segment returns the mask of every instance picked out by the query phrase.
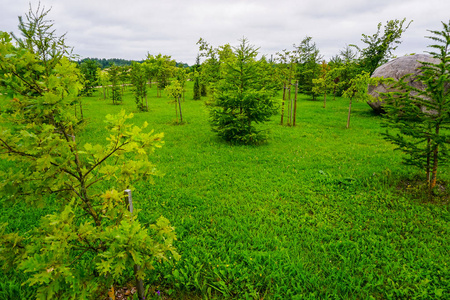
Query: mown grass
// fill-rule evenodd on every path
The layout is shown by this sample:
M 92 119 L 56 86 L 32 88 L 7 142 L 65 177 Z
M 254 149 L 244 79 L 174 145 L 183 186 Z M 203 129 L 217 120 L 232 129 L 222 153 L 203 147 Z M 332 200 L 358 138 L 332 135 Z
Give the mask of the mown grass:
M 321 102 L 309 101 L 306 96 L 300 97 L 296 127 L 279 126 L 280 116 L 275 116 L 260 128 L 270 131 L 267 143 L 259 146 L 232 146 L 218 139 L 208 126 L 208 113 L 203 101 L 193 101 L 190 92 L 182 104 L 184 125 L 175 125 L 175 106 L 166 98 L 157 98 L 154 87 L 149 98 L 150 112 L 137 113 L 131 93 L 126 91 L 123 105 L 115 106 L 98 95 L 83 99 L 85 116 L 89 122 L 83 134 L 77 138 L 80 142 L 105 143 L 106 132 L 102 123 L 105 115 L 123 110 L 136 112 L 133 122 L 139 126 L 145 121 L 157 132 L 165 132 L 165 146 L 154 153 L 153 160 L 165 175 L 155 179 L 156 185 L 141 181 L 133 196 L 142 223 L 151 224 L 162 214 L 176 227 L 178 238 L 176 245 L 182 257 L 180 261 L 159 264 L 147 277 L 146 284 L 152 290 L 160 290 L 163 299 L 222 298 L 247 299 L 387 299 L 395 298 L 440 299 L 450 298 L 449 256 L 450 252 L 450 215 L 447 197 L 440 197 L 430 201 L 413 192 L 415 188 L 401 183 L 415 181 L 420 174 L 414 169 L 401 165 L 401 155 L 378 134 L 383 131 L 380 117 L 372 114 L 366 103 L 354 103 L 350 129 L 345 129 L 348 100 L 344 99 L 329 100 L 324 110 Z M 29 229 L 45 211 L 28 211 L 12 212 L 13 208 L 4 207 L 1 221 L 9 221 L 17 231 Z M 11 282 L 20 282 L 22 275 L 7 274 L 11 277 L 0 288 L 0 296 L 11 290 Z M 450 175 L 448 168 L 442 167 L 439 175 L 444 192 Z

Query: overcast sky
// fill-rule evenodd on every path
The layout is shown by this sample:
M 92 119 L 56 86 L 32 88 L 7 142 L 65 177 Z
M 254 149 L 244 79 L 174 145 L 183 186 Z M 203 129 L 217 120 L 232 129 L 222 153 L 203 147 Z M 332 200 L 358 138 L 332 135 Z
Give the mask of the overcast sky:
M 177 61 L 193 64 L 198 51 L 197 41 L 201 37 L 214 47 L 228 43 L 234 46 L 239 44 L 239 39 L 245 37 L 254 45 L 260 48 L 259 52 L 269 56 L 284 49 L 293 49 L 293 44 L 299 44 L 305 36 L 311 36 L 325 59 L 329 59 L 350 43 L 363 47 L 361 40 L 363 33 L 370 35 L 375 33 L 379 22 L 385 24 L 388 20 L 405 18 L 413 21 L 408 30 L 403 34 L 402 41 L 396 52 L 397 56 L 413 53 L 424 53 L 429 43 L 427 29 L 438 30 L 442 28 L 441 21 L 448 22 L 450 17 L 450 0 L 280 0 L 276 1 L 264 0 L 116 0 L 42 0 L 41 5 L 51 10 L 48 17 L 54 21 L 54 26 L 58 34 L 66 33 L 66 43 L 74 48 L 74 52 L 82 57 L 117 58 L 140 60 L 146 57 L 147 52 L 155 55 L 159 53 L 170 55 Z M 19 0 L 0 0 L 0 31 L 17 32 L 18 16 L 23 16 L 29 11 L 29 2 L 35 10 L 39 1 Z

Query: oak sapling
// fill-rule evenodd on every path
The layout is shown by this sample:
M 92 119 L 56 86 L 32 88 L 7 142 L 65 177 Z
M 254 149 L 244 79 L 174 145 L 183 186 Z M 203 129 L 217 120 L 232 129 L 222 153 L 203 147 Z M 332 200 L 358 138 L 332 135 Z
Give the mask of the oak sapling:
M 15 268 L 31 275 L 26 284 L 37 286 L 37 299 L 59 298 L 86 299 L 97 298 L 136 265 L 142 266 L 137 276 L 142 279 L 155 261 L 168 259 L 167 252 L 175 259 L 180 258 L 173 245 L 176 235 L 168 220 L 162 217 L 147 229 L 141 225 L 135 212 L 132 216 L 124 203 L 123 194 L 124 189 L 134 189 L 134 184 L 143 179 L 150 180 L 158 174 L 154 166 L 149 160 L 149 154 L 162 145 L 162 135 L 144 131 L 146 124 L 141 127 L 131 125 L 126 121 L 133 117 L 123 111 L 116 115 L 108 115 L 105 120 L 109 134 L 106 145 L 81 143 L 78 137 L 83 126 L 70 108 L 83 86 L 79 83 L 79 68 L 64 55 L 63 48 L 58 48 L 58 39 L 49 38 L 45 44 L 36 43 L 43 47 L 50 47 L 55 55 L 52 61 L 43 59 L 37 52 L 13 43 L 9 34 L 0 31 L 0 78 L 9 78 L 1 84 L 1 106 L 6 108 L 0 112 L 0 159 L 15 163 L 0 173 L 0 192 L 4 198 L 12 203 L 19 201 L 32 206 L 45 206 L 50 197 L 55 200 L 56 212 L 44 216 L 38 226 L 23 235 L 9 231 L 7 224 L 0 224 L 0 258 L 3 268 Z M 27 31 L 25 36 L 32 41 L 46 35 L 38 34 L 39 28 L 34 31 Z M 30 23 L 49 11 L 28 14 Z

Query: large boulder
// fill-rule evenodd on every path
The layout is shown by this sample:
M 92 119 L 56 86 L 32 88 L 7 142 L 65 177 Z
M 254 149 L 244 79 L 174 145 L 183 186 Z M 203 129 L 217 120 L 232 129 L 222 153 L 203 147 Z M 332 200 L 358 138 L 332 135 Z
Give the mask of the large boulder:
M 396 80 L 408 74 L 413 74 L 406 81 L 412 86 L 423 90 L 425 85 L 420 82 L 412 80 L 419 72 L 419 67 L 422 66 L 421 62 L 439 63 L 439 60 L 428 55 L 422 54 L 414 54 L 416 55 L 405 56 L 397 58 L 377 68 L 372 75 L 372 77 L 377 77 L 392 78 Z M 388 84 L 381 84 L 377 86 L 373 86 L 369 85 L 368 89 L 368 93 L 373 96 L 376 100 L 372 102 L 368 102 L 369 106 L 371 106 L 374 111 L 378 113 L 384 113 L 383 106 L 384 102 L 378 93 L 383 93 L 393 91 Z

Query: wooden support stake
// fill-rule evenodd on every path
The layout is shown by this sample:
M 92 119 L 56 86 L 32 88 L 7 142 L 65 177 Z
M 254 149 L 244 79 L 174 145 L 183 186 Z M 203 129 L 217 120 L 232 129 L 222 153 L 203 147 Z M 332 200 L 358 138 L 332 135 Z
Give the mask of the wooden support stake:
M 284 83 L 283 86 L 283 97 L 282 101 L 281 116 L 281 125 L 283 125 L 284 113 L 285 98 L 286 90 L 286 83 Z
M 181 106 L 181 97 L 178 97 L 178 101 L 180 116 L 180 122 L 183 123 L 183 120 Z
M 137 272 L 140 270 L 140 266 L 136 264 L 135 266 L 134 264 L 134 271 L 136 278 L 136 285 L 139 299 L 142 300 L 145 298 L 144 286 L 143 285 L 143 280 L 138 278 L 137 276 Z M 128 189 L 124 191 L 128 198 L 128 205 L 130 213 L 133 213 L 133 207 L 132 198 L 132 194 L 130 189 Z

